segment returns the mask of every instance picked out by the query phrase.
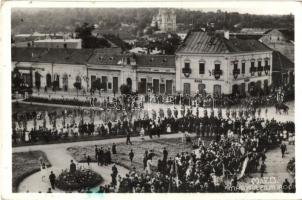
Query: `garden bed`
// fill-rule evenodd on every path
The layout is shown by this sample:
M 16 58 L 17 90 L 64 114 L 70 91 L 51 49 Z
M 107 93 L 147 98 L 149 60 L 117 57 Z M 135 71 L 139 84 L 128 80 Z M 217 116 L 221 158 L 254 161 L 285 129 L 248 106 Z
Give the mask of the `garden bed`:
M 30 151 L 28 152 L 13 153 L 12 156 L 12 188 L 13 192 L 17 192 L 18 186 L 20 182 L 28 176 L 39 171 L 40 171 L 40 158 L 42 158 L 47 167 L 50 167 L 51 165 L 46 156 L 44 152 L 40 151 Z
M 103 181 L 103 179 L 100 175 L 93 171 L 89 169 L 78 169 L 74 172 L 73 173 L 69 172 L 69 170 L 65 169 L 57 178 L 55 184 L 58 188 L 65 191 L 69 191 L 80 190 L 93 187 L 99 184 Z

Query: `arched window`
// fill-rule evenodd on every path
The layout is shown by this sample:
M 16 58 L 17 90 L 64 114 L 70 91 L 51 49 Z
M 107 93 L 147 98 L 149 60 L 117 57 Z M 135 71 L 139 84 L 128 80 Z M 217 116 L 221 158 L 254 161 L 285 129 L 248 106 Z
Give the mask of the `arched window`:
M 46 85 L 47 87 L 51 87 L 52 83 L 51 76 L 49 73 L 46 75 Z
M 63 88 L 66 92 L 68 89 L 68 76 L 69 75 L 65 74 L 63 76 Z

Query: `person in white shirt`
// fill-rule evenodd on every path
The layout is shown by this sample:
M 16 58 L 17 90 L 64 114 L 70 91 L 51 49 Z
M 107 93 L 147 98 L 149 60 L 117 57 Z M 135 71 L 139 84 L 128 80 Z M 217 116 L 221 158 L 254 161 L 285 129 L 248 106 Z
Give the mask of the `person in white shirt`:
M 140 131 L 140 136 L 143 141 L 144 139 L 145 131 L 143 127 L 142 127 Z

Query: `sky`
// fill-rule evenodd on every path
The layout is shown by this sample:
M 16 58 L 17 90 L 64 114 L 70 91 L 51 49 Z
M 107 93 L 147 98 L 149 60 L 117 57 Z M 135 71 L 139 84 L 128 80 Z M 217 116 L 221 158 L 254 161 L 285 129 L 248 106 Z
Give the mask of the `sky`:
M 101 7 L 105 8 L 116 7 L 124 8 L 131 7 L 167 7 L 186 8 L 192 10 L 203 10 L 204 12 L 211 11 L 215 11 L 215 12 L 219 9 L 222 11 L 234 12 L 254 14 L 267 15 L 282 15 L 293 14 L 297 12 L 302 12 L 302 2 L 291 1 L 285 0 L 281 1 L 281 0 L 270 1 L 264 0 L 252 1 L 244 0 L 238 1 L 240 0 L 219 0 L 221 1 L 215 0 L 210 1 L 194 0 L 185 1 L 181 0 L 165 0 L 167 1 L 153 0 L 148 1 L 146 0 L 141 1 L 139 0 L 134 0 L 130 2 L 127 0 L 120 0 L 120 2 L 96 2 L 94 5 L 83 2 L 75 4 L 66 4 L 66 6 L 62 3 L 58 4 L 51 4 L 56 6 L 70 7 Z M 72 0 L 75 1 L 81 1 L 79 0 Z M 35 6 L 40 7 L 39 5 L 35 5 Z M 34 6 L 29 6 L 31 8 Z M 26 7 L 29 5 L 25 5 Z
M 302 13 L 302 2 L 286 1 L 280 2 L 282 1 L 256 1 L 258 2 L 252 1 L 230 1 L 226 3 L 222 3 L 222 1 L 213 1 L 215 2 L 207 3 L 200 3 L 201 7 L 203 5 L 208 8 L 202 8 L 203 11 L 217 11 L 218 8 L 222 11 L 234 12 L 245 13 L 253 14 L 266 15 L 275 14 L 273 15 L 294 14 L 295 10 L 296 9 L 300 9 Z

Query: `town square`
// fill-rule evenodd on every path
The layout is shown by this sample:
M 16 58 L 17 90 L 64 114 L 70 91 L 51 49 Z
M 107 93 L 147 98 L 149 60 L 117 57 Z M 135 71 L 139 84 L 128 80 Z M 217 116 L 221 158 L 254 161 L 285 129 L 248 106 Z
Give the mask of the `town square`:
M 295 103 L 294 16 L 290 13 L 282 15 L 261 15 L 217 10 L 209 12 L 177 8 L 98 8 L 94 9 L 62 8 L 56 10 L 39 8 L 28 10 L 16 7 L 12 12 L 11 73 L 11 96 L 12 189 L 12 193 L 251 193 L 296 193 L 295 158 Z M 47 12 L 59 25 L 41 21 Z M 60 21 L 59 15 L 65 17 Z

